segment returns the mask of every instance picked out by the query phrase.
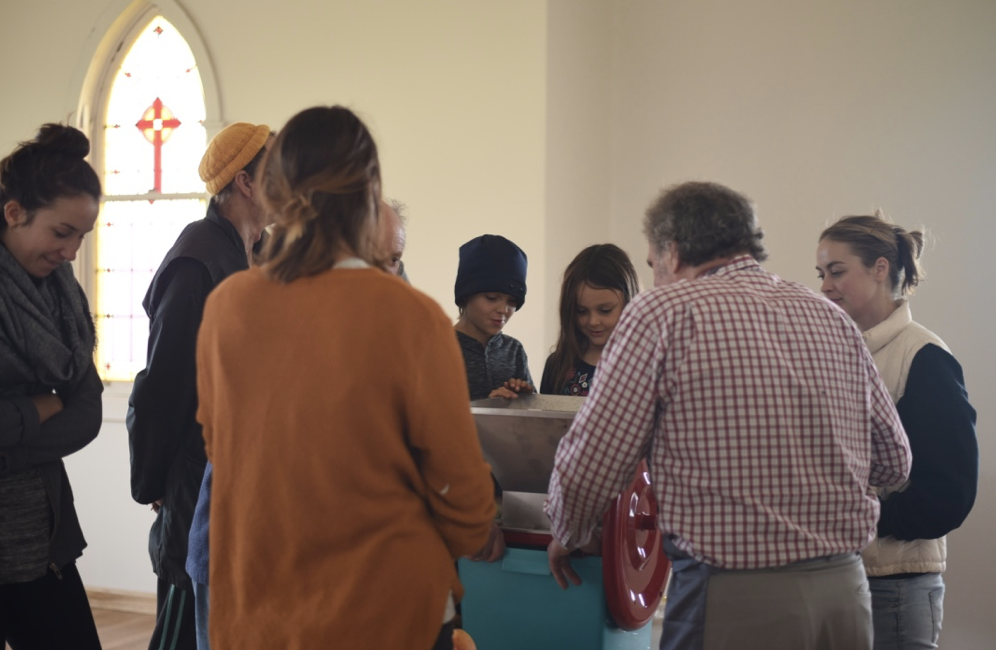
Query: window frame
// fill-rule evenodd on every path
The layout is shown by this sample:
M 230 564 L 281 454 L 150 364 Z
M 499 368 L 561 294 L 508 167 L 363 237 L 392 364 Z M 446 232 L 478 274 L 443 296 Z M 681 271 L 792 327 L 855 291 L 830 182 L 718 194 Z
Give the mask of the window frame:
M 113 81 L 122 60 L 155 16 L 161 15 L 174 26 L 187 42 L 195 58 L 204 93 L 206 137 L 208 141 L 223 128 L 220 94 L 212 61 L 199 31 L 181 6 L 173 0 L 119 0 L 98 21 L 90 36 L 78 63 L 70 93 L 75 92 L 75 100 L 67 111 L 67 122 L 84 132 L 91 141 L 90 161 L 99 177 L 103 179 L 103 120 Z M 96 284 L 96 253 L 93 240 L 87 238 L 73 263 L 74 271 L 93 306 Z M 130 393 L 132 381 L 104 381 L 109 391 L 123 395 Z M 210 197 L 206 192 L 196 197 L 208 201 Z

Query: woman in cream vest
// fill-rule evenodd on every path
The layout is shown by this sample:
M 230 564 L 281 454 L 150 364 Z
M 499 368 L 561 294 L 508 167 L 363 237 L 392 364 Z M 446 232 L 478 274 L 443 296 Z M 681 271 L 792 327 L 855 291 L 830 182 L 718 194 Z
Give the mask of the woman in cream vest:
M 923 277 L 918 261 L 924 242 L 922 233 L 906 231 L 877 215 L 845 217 L 822 232 L 817 251 L 817 267 L 824 295 L 846 311 L 862 331 L 880 373 L 895 402 L 910 443 L 914 461 L 908 482 L 880 492 L 881 512 L 876 539 L 862 552 L 872 594 L 875 649 L 936 648 L 942 620 L 946 553 L 945 535 L 962 524 L 975 502 L 978 473 L 978 449 L 975 431 L 976 414 L 968 399 L 961 368 L 942 339 L 913 321 L 907 296 Z

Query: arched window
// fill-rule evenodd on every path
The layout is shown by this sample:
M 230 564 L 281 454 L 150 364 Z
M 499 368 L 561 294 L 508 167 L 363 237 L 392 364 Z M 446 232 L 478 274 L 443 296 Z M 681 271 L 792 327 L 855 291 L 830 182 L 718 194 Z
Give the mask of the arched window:
M 145 366 L 149 324 L 141 303 L 157 267 L 185 225 L 204 216 L 208 197 L 197 170 L 209 137 L 208 119 L 202 68 L 184 35 L 154 6 L 144 4 L 131 18 L 131 28 L 111 37 L 119 46 L 110 48 L 101 68 L 90 86 L 90 102 L 81 101 L 79 121 L 86 121 L 86 108 L 91 106 L 89 123 L 84 125 L 93 143 L 91 161 L 102 178 L 104 194 L 100 215 L 79 269 L 90 298 L 99 342 L 95 362 L 104 381 L 130 381 Z

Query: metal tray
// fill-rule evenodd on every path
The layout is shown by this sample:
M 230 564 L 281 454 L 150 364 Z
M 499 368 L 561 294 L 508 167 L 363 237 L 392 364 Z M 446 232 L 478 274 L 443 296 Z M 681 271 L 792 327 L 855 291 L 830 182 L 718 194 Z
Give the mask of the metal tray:
M 544 395 L 524 395 L 515 399 L 493 398 L 471 402 L 471 407 L 484 455 L 502 490 L 546 494 L 553 467 L 553 462 L 558 443 L 569 428 L 584 398 L 580 397 Z

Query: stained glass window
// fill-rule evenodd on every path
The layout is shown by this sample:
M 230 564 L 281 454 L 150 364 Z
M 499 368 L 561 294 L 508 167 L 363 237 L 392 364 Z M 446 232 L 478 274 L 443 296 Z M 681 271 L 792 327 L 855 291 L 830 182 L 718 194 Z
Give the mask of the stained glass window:
M 207 195 L 196 170 L 206 146 L 204 90 L 193 53 L 181 34 L 163 16 L 157 16 L 142 30 L 111 80 L 103 126 L 102 160 L 104 201 L 93 235 L 95 255 L 94 311 L 98 337 L 97 365 L 104 381 L 130 381 L 145 365 L 149 322 L 141 303 L 156 269 L 184 226 L 205 215 Z

